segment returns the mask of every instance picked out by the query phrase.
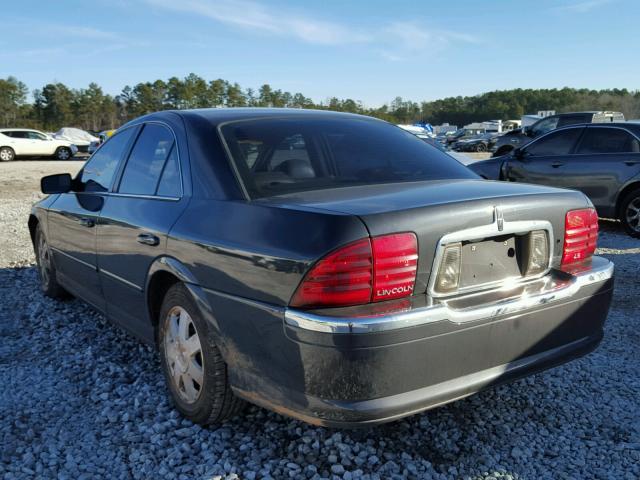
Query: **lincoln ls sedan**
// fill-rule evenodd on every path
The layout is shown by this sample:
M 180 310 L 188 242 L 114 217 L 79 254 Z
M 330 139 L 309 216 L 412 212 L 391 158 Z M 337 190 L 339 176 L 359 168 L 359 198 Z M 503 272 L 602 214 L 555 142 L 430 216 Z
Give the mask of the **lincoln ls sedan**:
M 584 193 L 541 186 L 485 181 L 449 156 L 396 126 L 368 117 L 322 111 L 275 109 L 205 109 L 152 113 L 122 126 L 89 160 L 75 178 L 65 174 L 43 177 L 41 187 L 49 196 L 35 205 L 28 221 L 45 295 L 57 298 L 75 295 L 136 336 L 157 346 L 168 388 L 176 408 L 187 418 L 202 425 L 216 423 L 238 414 L 247 402 L 314 424 L 337 427 L 377 424 L 413 414 L 580 357 L 594 349 L 601 340 L 613 290 L 613 264 L 594 254 L 598 232 L 597 213 Z

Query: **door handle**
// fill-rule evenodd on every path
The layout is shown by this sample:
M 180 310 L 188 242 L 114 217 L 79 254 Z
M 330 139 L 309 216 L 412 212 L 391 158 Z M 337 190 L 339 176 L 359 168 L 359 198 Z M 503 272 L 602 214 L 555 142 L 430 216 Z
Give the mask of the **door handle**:
M 623 162 L 628 166 L 632 166 L 635 165 L 640 164 L 640 160 L 628 160 Z
M 93 219 L 89 218 L 80 218 L 79 221 L 80 225 L 89 228 L 91 228 L 95 226 L 95 222 Z
M 138 234 L 137 240 L 139 243 L 152 246 L 157 246 L 160 242 L 159 238 L 156 236 L 152 234 L 148 233 L 144 233 L 139 235 Z
M 550 165 L 554 168 L 557 168 L 564 165 L 564 163 L 560 162 L 555 162 Z

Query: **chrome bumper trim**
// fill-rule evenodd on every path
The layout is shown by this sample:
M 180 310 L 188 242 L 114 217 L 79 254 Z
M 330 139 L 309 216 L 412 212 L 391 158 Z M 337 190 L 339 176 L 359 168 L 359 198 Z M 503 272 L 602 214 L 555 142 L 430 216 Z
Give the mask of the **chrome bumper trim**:
M 375 316 L 347 317 L 337 317 L 290 309 L 285 310 L 285 321 L 288 325 L 311 331 L 330 333 L 367 333 L 387 331 L 416 326 L 442 321 L 447 321 L 459 324 L 517 313 L 537 307 L 569 299 L 575 295 L 585 286 L 603 282 L 613 277 L 614 264 L 603 257 L 593 257 L 592 269 L 570 275 L 549 275 L 525 285 L 522 293 L 518 296 L 465 308 L 455 308 L 451 305 L 463 300 L 493 292 L 506 291 L 522 286 L 522 284 L 517 285 L 449 300 L 435 300 L 432 305 L 411 310 Z

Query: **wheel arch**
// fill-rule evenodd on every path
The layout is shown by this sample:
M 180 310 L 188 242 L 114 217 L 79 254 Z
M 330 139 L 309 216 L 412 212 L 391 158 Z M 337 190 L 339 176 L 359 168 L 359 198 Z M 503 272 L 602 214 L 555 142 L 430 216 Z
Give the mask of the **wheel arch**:
M 28 223 L 28 227 L 32 244 L 36 245 L 35 244 L 35 240 L 36 230 L 39 224 L 39 220 L 35 214 L 31 213 L 29 216 Z
M 209 325 L 213 325 L 215 332 L 219 333 L 218 326 L 210 306 L 205 292 L 194 275 L 185 264 L 173 257 L 165 256 L 156 259 L 149 269 L 145 286 L 145 298 L 149 320 L 155 331 L 156 341 L 160 314 L 163 300 L 168 290 L 176 283 L 183 283 L 194 299 L 202 315 Z
M 628 194 L 632 191 L 640 188 L 640 179 L 636 178 L 626 185 L 619 192 L 616 201 L 615 212 L 618 219 L 621 215 L 622 203 Z

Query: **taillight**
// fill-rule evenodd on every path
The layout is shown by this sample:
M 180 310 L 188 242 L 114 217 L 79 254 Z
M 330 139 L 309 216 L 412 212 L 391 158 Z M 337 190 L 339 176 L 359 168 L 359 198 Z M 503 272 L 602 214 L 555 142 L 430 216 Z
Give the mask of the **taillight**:
M 290 306 L 299 307 L 331 307 L 357 305 L 409 296 L 413 291 L 417 268 L 417 239 L 414 233 L 400 233 L 360 240 L 342 247 L 319 260 L 306 275 L 293 297 Z
M 566 265 L 583 261 L 591 257 L 595 251 L 598 234 L 598 216 L 594 208 L 588 208 L 586 209 L 574 210 L 567 212 L 565 219 L 565 232 L 562 265 Z
M 414 233 L 400 233 L 372 238 L 374 266 L 374 280 L 372 302 L 408 296 L 413 292 L 417 268 L 418 255 L 417 250 L 417 240 Z

